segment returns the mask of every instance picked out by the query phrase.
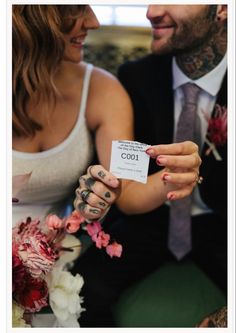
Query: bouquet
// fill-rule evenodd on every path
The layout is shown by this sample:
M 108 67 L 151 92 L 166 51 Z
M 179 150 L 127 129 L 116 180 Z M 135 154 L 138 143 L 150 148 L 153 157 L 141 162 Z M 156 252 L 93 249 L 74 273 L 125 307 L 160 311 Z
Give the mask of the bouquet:
M 80 316 L 81 312 L 85 310 L 82 306 L 83 299 L 79 294 L 84 283 L 83 279 L 78 273 L 74 276 L 67 270 L 73 261 L 79 256 L 81 248 L 81 244 L 79 240 L 71 234 L 78 231 L 81 227 L 85 229 L 98 248 L 105 248 L 108 255 L 111 257 L 115 256 L 120 257 L 122 252 L 122 246 L 115 241 L 111 242 L 110 235 L 104 232 L 99 221 L 88 223 L 82 215 L 77 211 L 73 211 L 72 214 L 64 218 L 60 218 L 56 215 L 50 214 L 42 221 L 28 217 L 20 221 L 13 227 L 12 234 L 12 292 L 13 300 L 12 307 L 13 327 L 30 327 L 30 321 L 31 315 L 39 311 L 45 307 L 50 306 L 58 322 L 53 326 L 72 327 L 79 327 L 78 320 Z M 14 176 L 13 179 L 13 203 L 19 202 L 15 195 L 29 179 L 31 174 Z

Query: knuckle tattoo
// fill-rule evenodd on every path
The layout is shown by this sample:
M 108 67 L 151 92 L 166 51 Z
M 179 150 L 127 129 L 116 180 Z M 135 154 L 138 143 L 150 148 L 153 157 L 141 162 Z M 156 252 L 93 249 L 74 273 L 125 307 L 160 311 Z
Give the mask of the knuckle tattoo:
M 80 202 L 78 205 L 78 210 L 82 212 L 84 212 L 86 208 L 86 203 L 84 202 Z
M 91 177 L 90 177 L 85 180 L 85 184 L 89 189 L 90 191 L 92 187 L 95 183 L 96 182 L 95 179 L 94 179 Z
M 80 194 L 83 201 L 87 201 L 89 197 L 91 192 L 90 191 L 90 190 L 85 189 L 83 190 L 82 190 Z

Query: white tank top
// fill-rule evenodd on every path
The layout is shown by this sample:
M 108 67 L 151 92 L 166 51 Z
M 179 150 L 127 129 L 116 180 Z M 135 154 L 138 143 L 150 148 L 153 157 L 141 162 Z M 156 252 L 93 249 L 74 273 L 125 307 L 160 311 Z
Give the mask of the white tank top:
M 52 148 L 42 152 L 32 153 L 21 152 L 13 150 L 12 155 L 12 160 L 13 176 L 27 174 L 32 172 L 29 182 L 21 190 L 17 195 L 19 202 L 13 205 L 13 225 L 18 221 L 24 219 L 28 216 L 35 218 L 42 218 L 50 212 L 60 215 L 64 207 L 65 202 L 73 192 L 78 182 L 79 177 L 83 174 L 91 162 L 94 149 L 91 134 L 87 126 L 85 114 L 91 74 L 93 66 L 87 63 L 86 67 L 82 91 L 81 103 L 77 122 L 67 138 L 63 142 Z

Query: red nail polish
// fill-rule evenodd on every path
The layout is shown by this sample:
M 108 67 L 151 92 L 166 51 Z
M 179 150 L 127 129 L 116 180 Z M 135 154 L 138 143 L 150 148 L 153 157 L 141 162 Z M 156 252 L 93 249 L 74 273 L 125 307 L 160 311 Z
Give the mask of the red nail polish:
M 174 194 L 170 194 L 169 196 L 168 194 L 168 200 L 174 200 L 175 196 Z
M 168 180 L 166 178 L 168 175 L 168 173 L 163 173 L 162 177 L 160 178 L 163 180 Z

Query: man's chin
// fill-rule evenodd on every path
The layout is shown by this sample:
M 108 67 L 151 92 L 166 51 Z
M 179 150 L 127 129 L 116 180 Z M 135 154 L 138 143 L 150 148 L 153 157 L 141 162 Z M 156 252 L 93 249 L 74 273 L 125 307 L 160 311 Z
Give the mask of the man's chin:
M 151 49 L 152 53 L 158 55 L 162 55 L 167 54 L 172 52 L 172 50 L 169 46 L 165 44 L 166 45 L 160 45 L 160 43 L 157 43 L 154 39 L 151 44 Z

